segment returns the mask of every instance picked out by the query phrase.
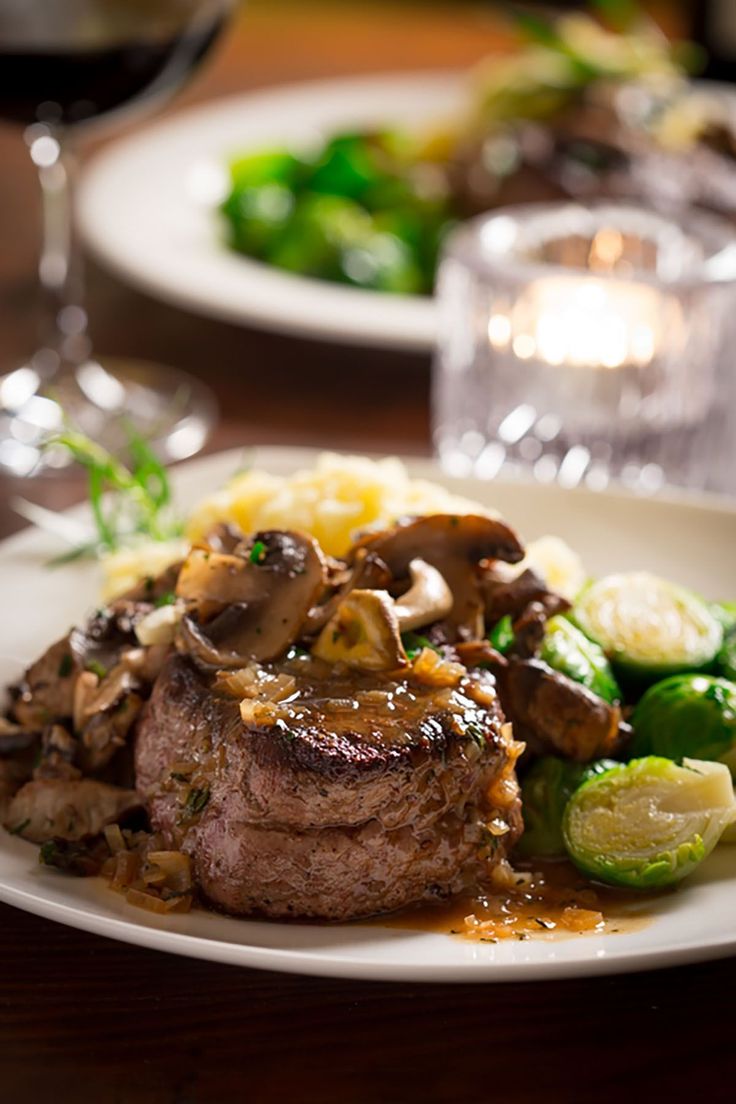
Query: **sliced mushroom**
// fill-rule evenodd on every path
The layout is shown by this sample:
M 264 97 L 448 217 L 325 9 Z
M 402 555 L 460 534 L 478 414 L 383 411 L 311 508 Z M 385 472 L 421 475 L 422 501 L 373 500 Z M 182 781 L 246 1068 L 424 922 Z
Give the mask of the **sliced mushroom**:
M 630 727 L 623 722 L 619 707 L 605 702 L 582 685 L 575 682 L 538 660 L 525 660 L 511 657 L 504 668 L 497 671 L 504 713 L 513 724 L 516 739 L 525 741 L 533 753 L 560 755 L 579 762 L 585 762 L 616 753 L 630 734 Z
M 25 839 L 39 843 L 55 838 L 77 840 L 89 835 L 97 835 L 105 826 L 118 820 L 126 813 L 142 804 L 136 791 L 122 789 L 89 779 L 75 780 L 37 780 L 26 783 L 12 798 L 5 817 L 5 826 Z
M 139 694 L 140 682 L 125 663 L 121 662 L 100 682 L 92 672 L 85 672 L 79 676 L 75 700 L 74 721 L 79 740 L 78 761 L 85 771 L 98 771 L 110 761 L 117 750 L 125 744 L 129 732 L 143 704 Z
M 444 623 L 447 639 L 477 639 L 483 636 L 484 601 L 480 585 L 482 573 L 481 563 L 489 559 L 517 563 L 524 557 L 523 549 L 515 533 L 501 521 L 478 515 L 455 515 L 438 514 L 411 520 L 385 532 L 364 536 L 356 547 L 372 550 L 382 558 L 396 579 L 406 577 L 411 562 L 418 558 L 433 566 L 440 572 L 453 595 L 453 605 Z
M 38 736 L 36 732 L 10 721 L 6 718 L 0 716 L 0 755 L 11 755 L 29 749 L 36 743 Z
M 57 724 L 48 727 L 43 734 L 39 760 L 34 768 L 33 779 L 75 779 L 81 777 L 81 772 L 73 764 L 78 749 L 77 740 L 62 726 Z
M 443 618 L 451 612 L 454 602 L 453 594 L 442 575 L 435 567 L 423 560 L 416 558 L 407 565 L 412 586 L 393 604 L 401 632 L 420 628 Z
M 340 604 L 335 614 L 323 629 L 312 649 L 313 655 L 331 664 L 342 663 L 349 667 L 371 671 L 394 670 L 407 666 L 408 660 L 401 641 L 400 632 L 393 601 L 387 591 L 358 589 L 352 591 Z
M 29 752 L 24 752 L 15 757 L 0 759 L 0 817 L 12 833 L 16 830 L 18 822 L 5 819 L 11 800 L 16 792 L 31 778 L 33 766 L 33 754 Z
M 325 563 L 320 548 L 310 536 L 295 532 L 274 530 L 256 534 L 249 546 L 243 546 L 243 555 L 204 553 L 199 549 L 194 550 L 182 569 L 177 593 L 186 603 L 188 610 L 179 627 L 177 646 L 207 666 L 222 668 L 242 667 L 248 659 L 266 660 L 277 658 L 300 636 L 308 613 L 322 592 L 325 575 Z
M 84 666 L 84 658 L 78 635 L 71 632 L 51 646 L 35 663 L 29 667 L 14 694 L 12 713 L 21 726 L 38 731 L 54 720 L 72 716 L 75 679 Z
M 331 586 L 332 594 L 323 601 L 310 610 L 304 625 L 304 635 L 309 636 L 320 631 L 335 613 L 340 603 L 354 589 L 385 589 L 391 581 L 391 573 L 383 561 L 374 553 L 361 548 L 356 554 L 353 564 L 349 567 L 339 561 L 328 561 L 328 570 L 330 577 L 327 584 Z

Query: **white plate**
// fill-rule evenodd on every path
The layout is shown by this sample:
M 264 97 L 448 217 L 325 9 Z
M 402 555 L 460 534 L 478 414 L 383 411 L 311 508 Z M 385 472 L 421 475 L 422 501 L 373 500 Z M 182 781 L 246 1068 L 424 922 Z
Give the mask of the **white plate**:
M 186 916 L 156 917 L 130 906 L 96 879 L 71 879 L 38 866 L 36 847 L 0 832 L 0 900 L 84 930 L 135 944 L 204 959 L 290 972 L 356 978 L 472 982 L 556 978 L 634 970 L 713 958 L 736 952 L 736 847 L 723 847 L 679 890 L 647 905 L 652 921 L 642 929 L 622 934 L 590 935 L 492 945 L 472 943 L 457 937 L 364 925 L 299 925 L 234 919 L 198 910 Z M 736 595 L 732 550 L 736 544 L 736 509 L 715 499 L 677 498 L 653 501 L 553 488 L 442 479 L 458 491 L 498 507 L 527 538 L 556 531 L 580 551 L 591 573 L 641 567 L 678 579 L 714 598 Z M 97 601 L 97 573 L 94 566 L 78 564 L 50 572 L 43 563 L 56 549 L 45 535 L 29 529 L 0 545 L 3 614 L 0 634 L 0 679 L 5 683 Z M 240 466 L 242 453 L 228 453 L 182 465 L 175 481 L 181 500 L 189 503 L 224 480 Z M 307 450 L 257 449 L 252 461 L 273 471 L 288 471 L 313 457 Z M 430 461 L 411 463 L 416 474 L 440 478 Z
M 81 232 L 91 250 L 117 273 L 158 298 L 219 319 L 329 340 L 419 350 L 432 348 L 435 332 L 435 307 L 431 297 L 392 295 L 350 288 L 285 273 L 229 251 L 222 243 L 222 232 L 211 198 L 220 192 L 228 159 L 234 154 L 281 145 L 305 148 L 345 126 L 382 125 L 410 126 L 443 116 L 459 102 L 461 83 L 457 75 L 437 72 L 303 83 L 233 97 L 182 113 L 109 147 L 91 162 L 80 183 L 77 213 Z

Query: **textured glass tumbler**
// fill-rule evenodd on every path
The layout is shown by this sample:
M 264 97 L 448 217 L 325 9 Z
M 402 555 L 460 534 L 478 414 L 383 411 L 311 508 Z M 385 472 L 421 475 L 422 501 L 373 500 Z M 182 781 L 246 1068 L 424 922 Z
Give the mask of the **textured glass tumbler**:
M 665 483 L 736 492 L 736 386 L 731 353 L 736 326 L 736 230 L 727 223 L 700 216 L 675 222 L 632 206 L 553 204 L 508 208 L 463 224 L 449 238 L 438 273 L 440 329 L 433 379 L 434 442 L 446 471 L 459 475 L 532 477 L 539 481 L 602 489 L 613 479 L 648 494 Z

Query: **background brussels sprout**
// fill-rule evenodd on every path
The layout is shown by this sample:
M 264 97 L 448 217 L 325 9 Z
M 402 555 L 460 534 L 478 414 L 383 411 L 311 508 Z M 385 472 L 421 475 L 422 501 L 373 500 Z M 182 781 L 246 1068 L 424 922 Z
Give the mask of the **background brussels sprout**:
M 730 773 L 724 764 L 685 758 L 682 766 L 662 757 L 648 756 L 616 767 L 581 784 L 568 801 L 563 818 L 563 834 L 568 853 L 576 865 L 588 876 L 609 884 L 640 889 L 659 888 L 675 883 L 691 873 L 715 847 L 723 832 L 736 816 L 736 805 Z
M 562 831 L 562 821 L 567 802 L 578 786 L 588 779 L 597 776 L 618 765 L 614 760 L 601 760 L 585 765 L 546 755 L 536 760 L 523 778 L 521 786 L 524 832 L 517 847 L 517 853 L 523 856 L 542 858 L 562 857 L 567 853 Z
M 736 773 L 736 685 L 727 679 L 699 674 L 673 676 L 649 688 L 637 705 L 631 719 L 635 731 L 630 753 L 635 757 L 652 754 L 678 760 L 686 756 L 707 760 L 722 760 Z
M 221 208 L 226 222 L 230 247 L 289 271 L 386 292 L 414 294 L 431 293 L 440 243 L 453 220 L 448 191 L 435 184 L 429 188 L 416 159 L 415 143 L 397 131 L 336 134 L 309 158 L 300 158 L 285 150 L 268 150 L 234 160 L 231 166 L 232 189 Z
M 632 572 L 608 576 L 591 584 L 578 598 L 573 611 L 574 621 L 588 637 L 599 644 L 613 665 L 624 674 L 642 681 L 653 681 L 675 673 L 702 669 L 712 664 L 723 643 L 723 629 L 706 604 L 688 590 L 646 572 Z
M 354 201 L 332 195 L 306 195 L 299 198 L 291 218 L 265 252 L 265 259 L 278 267 L 297 273 L 306 273 L 338 281 L 343 280 L 342 260 L 345 250 L 363 241 L 371 229 L 370 216 Z
M 555 616 L 548 622 L 539 657 L 553 668 L 575 681 L 583 684 L 595 694 L 609 702 L 621 701 L 621 692 L 610 665 L 602 649 L 582 632 L 565 617 Z

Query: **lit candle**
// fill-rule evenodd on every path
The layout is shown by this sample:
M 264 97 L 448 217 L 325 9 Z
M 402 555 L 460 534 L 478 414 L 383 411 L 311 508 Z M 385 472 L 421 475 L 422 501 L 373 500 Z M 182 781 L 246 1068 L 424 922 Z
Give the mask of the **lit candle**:
M 538 279 L 530 284 L 508 312 L 496 311 L 489 318 L 488 335 L 491 346 L 498 351 L 510 351 L 522 361 L 536 359 L 553 366 L 614 369 L 626 367 L 645 367 L 650 364 L 668 333 L 672 335 L 671 327 L 681 325 L 681 313 L 676 303 L 665 300 L 659 290 L 648 285 L 594 277 L 561 276 Z

